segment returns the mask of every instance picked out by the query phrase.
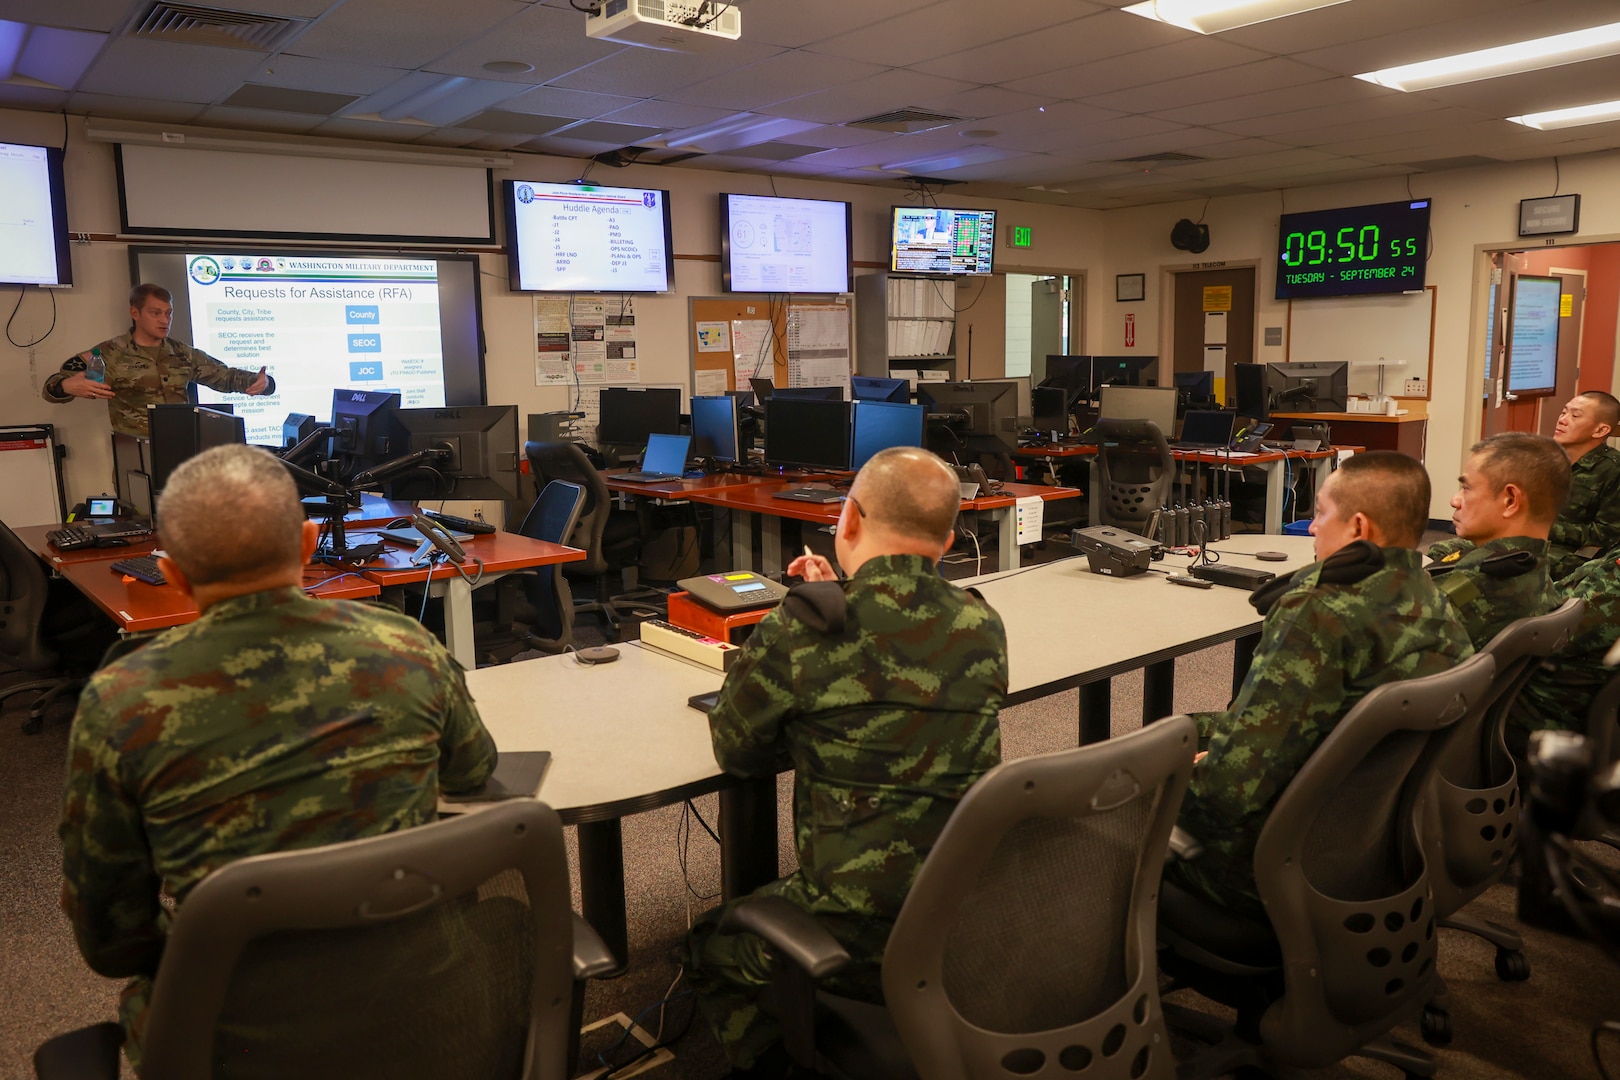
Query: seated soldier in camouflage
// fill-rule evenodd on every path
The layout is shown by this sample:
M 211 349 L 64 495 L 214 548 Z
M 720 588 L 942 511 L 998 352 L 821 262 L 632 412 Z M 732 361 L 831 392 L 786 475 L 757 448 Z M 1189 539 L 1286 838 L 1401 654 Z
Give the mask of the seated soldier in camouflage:
M 998 712 L 1008 684 L 1005 636 L 1000 618 L 985 603 L 943 580 L 935 566 L 952 542 L 960 481 L 939 458 L 921 449 L 897 448 L 880 452 L 858 473 L 843 508 L 835 539 L 837 560 L 850 577 L 840 584 L 801 586 L 760 624 L 726 679 L 710 720 L 716 759 L 731 775 L 768 778 L 789 767 L 795 770 L 795 833 L 799 870 L 754 894 L 781 896 L 813 913 L 847 948 L 856 964 L 837 980 L 836 992 L 881 1002 L 880 965 L 887 938 L 916 873 L 962 794 L 1000 759 Z M 701 1007 L 735 1069 L 763 1077 L 786 1069 L 776 1023 L 760 1011 L 756 997 L 778 962 L 757 936 L 718 934 L 723 907 L 703 915 L 688 937 L 688 964 Z M 808 582 L 837 582 L 832 566 L 821 556 L 803 556 L 788 568 Z
M 1250 602 L 1265 616 L 1260 642 L 1239 693 L 1225 712 L 1197 714 L 1201 747 L 1178 823 L 1204 845 L 1201 858 L 1166 865 L 1166 884 L 1249 916 L 1265 917 L 1253 878 L 1254 845 L 1275 802 L 1308 758 L 1355 703 L 1380 684 L 1445 671 L 1474 652 L 1463 626 L 1424 569 L 1417 548 L 1428 519 L 1430 483 L 1421 463 L 1392 451 L 1374 451 L 1350 456 L 1322 487 L 1311 527 L 1318 561 L 1257 591 Z
M 1553 586 L 1559 600 L 1582 598 L 1587 605 L 1581 623 L 1564 650 L 1540 663 L 1514 702 L 1504 732 L 1509 750 L 1522 761 L 1527 757 L 1528 735 L 1535 730 L 1552 729 L 1586 731 L 1587 714 L 1596 696 L 1617 670 L 1603 666 L 1604 656 L 1620 637 L 1620 547 L 1613 548 L 1597 559 L 1583 563 L 1576 572 Z
M 82 694 L 70 737 L 66 798 L 60 833 L 64 864 L 63 904 L 83 956 L 99 975 L 129 979 L 120 1008 L 129 1059 L 138 1070 L 145 1009 L 170 922 L 160 892 L 184 905 L 188 892 L 213 870 L 243 857 L 381 834 L 434 821 L 438 792 L 476 789 L 492 772 L 497 754 L 451 657 L 421 625 L 393 611 L 349 601 L 313 599 L 302 592 L 302 569 L 314 549 L 319 527 L 305 519 L 294 484 L 278 460 L 257 447 L 229 446 L 206 451 L 175 469 L 160 499 L 165 575 L 192 597 L 202 615 L 98 671 Z
M 1521 618 L 1543 614 L 1558 606 L 1547 572 L 1547 535 L 1568 494 L 1570 475 L 1567 459 L 1559 446 L 1546 436 L 1508 431 L 1474 444 L 1459 480 L 1459 489 L 1451 501 L 1457 540 L 1439 543 L 1430 548 L 1429 572 L 1456 611 L 1476 649 L 1481 649 L 1509 624 Z
M 1620 429 L 1620 401 L 1602 390 L 1587 390 L 1576 395 L 1562 408 L 1552 437 L 1563 449 L 1573 469 L 1570 496 L 1550 531 L 1550 574 L 1555 581 L 1570 576 L 1586 561 L 1620 544 L 1620 452 L 1608 445 L 1608 439 Z

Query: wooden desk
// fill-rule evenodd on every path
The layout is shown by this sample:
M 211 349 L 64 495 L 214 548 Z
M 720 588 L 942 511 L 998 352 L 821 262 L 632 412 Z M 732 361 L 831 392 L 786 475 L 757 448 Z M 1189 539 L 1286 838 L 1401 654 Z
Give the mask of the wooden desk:
M 1320 422 L 1330 424 L 1333 440 L 1339 444 L 1358 444 L 1370 449 L 1395 450 L 1422 461 L 1426 452 L 1427 403 L 1422 401 L 1401 401 L 1401 405 L 1409 409 L 1405 415 L 1389 416 L 1365 413 L 1272 413 L 1271 420 L 1290 422 Z
M 111 570 L 110 563 L 123 555 L 116 555 L 115 559 L 81 560 L 62 564 L 58 569 L 61 574 L 114 620 L 124 632 L 140 632 L 164 629 L 193 621 L 198 617 L 197 609 L 188 596 L 172 584 L 156 586 L 133 580 Z M 310 595 L 331 599 L 360 599 L 378 595 L 380 587 L 358 574 L 324 566 L 305 567 L 304 584 Z
M 467 672 L 467 686 L 500 751 L 548 750 L 553 755 L 538 797 L 578 828 L 583 914 L 624 964 L 628 955 L 621 818 L 713 791 L 720 791 L 725 897 L 742 896 L 778 876 L 775 778 L 746 783 L 726 775 L 715 762 L 706 715 L 686 705 L 689 697 L 718 690 L 722 674 L 636 643 L 622 643 L 619 660 L 607 665 L 581 665 L 571 656 L 553 656 Z
M 771 573 L 783 570 L 780 521 L 785 518 L 827 525 L 837 523 L 842 511 L 842 502 L 814 503 L 774 498 L 771 493 L 805 485 L 806 481 L 779 481 L 738 488 L 690 492 L 689 500 L 732 510 L 732 569 L 752 569 L 752 521 L 757 514 L 761 527 L 762 572 Z M 962 512 L 985 512 L 1000 523 L 999 556 L 1003 569 L 1019 566 L 1019 548 L 1016 542 L 1016 503 L 1020 497 L 1039 496 L 1045 501 L 1079 497 L 1079 489 L 1015 483 L 1006 483 L 1000 493 L 961 502 Z
M 654 483 L 638 483 L 625 481 L 620 478 L 627 469 L 607 471 L 601 474 L 609 490 L 617 494 L 639 496 L 669 502 L 686 501 L 692 492 L 710 492 L 743 488 L 764 484 L 776 484 L 782 482 L 783 477 L 741 473 L 715 473 L 693 478 L 684 478 Z M 799 480 L 794 483 L 804 483 L 808 480 Z
M 1263 620 L 1249 603 L 1249 592 L 1220 586 L 1203 591 L 1175 586 L 1155 572 L 1120 579 L 1091 573 L 1084 557 L 1077 557 L 1026 569 L 959 580 L 956 584 L 974 588 L 1002 617 L 1007 634 L 1009 662 L 1009 706 L 1075 687 L 1080 689 L 1079 727 L 1082 744 L 1107 738 L 1110 731 L 1110 677 L 1145 667 L 1143 718 L 1145 723 L 1173 712 L 1174 658 L 1226 641 L 1242 639 L 1234 680 L 1241 680 Z M 1210 546 L 1233 564 L 1289 573 L 1313 562 L 1312 538 L 1250 534 L 1231 537 Z M 1291 556 L 1285 563 L 1262 563 L 1245 553 L 1275 549 Z M 1171 555 L 1153 566 L 1168 571 L 1186 570 L 1190 558 Z
M 46 534 L 63 527 L 60 523 L 18 527 L 13 531 L 24 544 L 52 569 L 60 571 L 66 565 L 83 562 L 91 562 L 120 559 L 136 555 L 149 554 L 159 546 L 156 534 L 140 539 L 132 539 L 128 546 L 101 548 L 93 547 L 64 552 L 52 547 L 46 539 Z
M 410 565 L 415 549 L 384 541 L 387 550 L 377 559 L 367 564 L 361 571 L 367 579 L 382 587 L 428 582 L 430 595 L 445 597 L 445 646 L 469 673 L 477 666 L 474 643 L 471 592 L 516 570 L 583 560 L 585 551 L 532 539 L 519 534 L 501 531 L 477 536 L 461 543 L 469 557 L 463 568 L 468 577 L 476 579 L 476 587 L 452 562 L 439 562 L 430 567 Z M 377 535 L 358 532 L 349 534 L 348 542 L 352 545 L 378 541 Z M 473 560 L 482 560 L 482 572 Z

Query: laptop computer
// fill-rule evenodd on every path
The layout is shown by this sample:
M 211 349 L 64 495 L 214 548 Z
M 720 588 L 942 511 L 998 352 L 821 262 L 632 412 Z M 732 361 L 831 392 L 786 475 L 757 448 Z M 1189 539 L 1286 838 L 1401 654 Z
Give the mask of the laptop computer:
M 684 474 L 691 437 L 684 435 L 650 434 L 641 470 L 619 475 L 614 479 L 637 483 L 652 483 L 680 479 Z
M 1171 446 L 1178 449 L 1213 450 L 1224 450 L 1230 447 L 1235 430 L 1236 416 L 1235 411 L 1211 411 L 1189 410 L 1185 416 L 1181 433 Z

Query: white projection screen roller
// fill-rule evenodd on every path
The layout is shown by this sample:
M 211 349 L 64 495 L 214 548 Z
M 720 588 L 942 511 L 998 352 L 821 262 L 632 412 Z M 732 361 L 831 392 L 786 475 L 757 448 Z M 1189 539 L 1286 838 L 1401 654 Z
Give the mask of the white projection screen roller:
M 385 240 L 422 243 L 494 243 L 490 170 L 469 166 L 402 163 L 219 150 L 121 144 L 117 147 L 120 198 L 124 232 L 137 234 L 286 239 Z

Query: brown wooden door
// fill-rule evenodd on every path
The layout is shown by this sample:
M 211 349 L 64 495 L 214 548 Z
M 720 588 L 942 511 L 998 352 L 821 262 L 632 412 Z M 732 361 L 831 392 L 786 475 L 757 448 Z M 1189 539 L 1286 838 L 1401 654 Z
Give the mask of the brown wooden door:
M 1173 356 L 1172 371 L 1177 372 L 1196 372 L 1204 370 L 1205 289 L 1231 289 L 1231 308 L 1227 316 L 1227 368 L 1217 376 L 1226 380 L 1227 396 L 1231 396 L 1233 364 L 1254 362 L 1255 275 L 1253 266 L 1224 269 L 1180 272 L 1175 275 Z M 1160 384 L 1169 385 L 1173 380 L 1164 371 L 1161 358 Z

